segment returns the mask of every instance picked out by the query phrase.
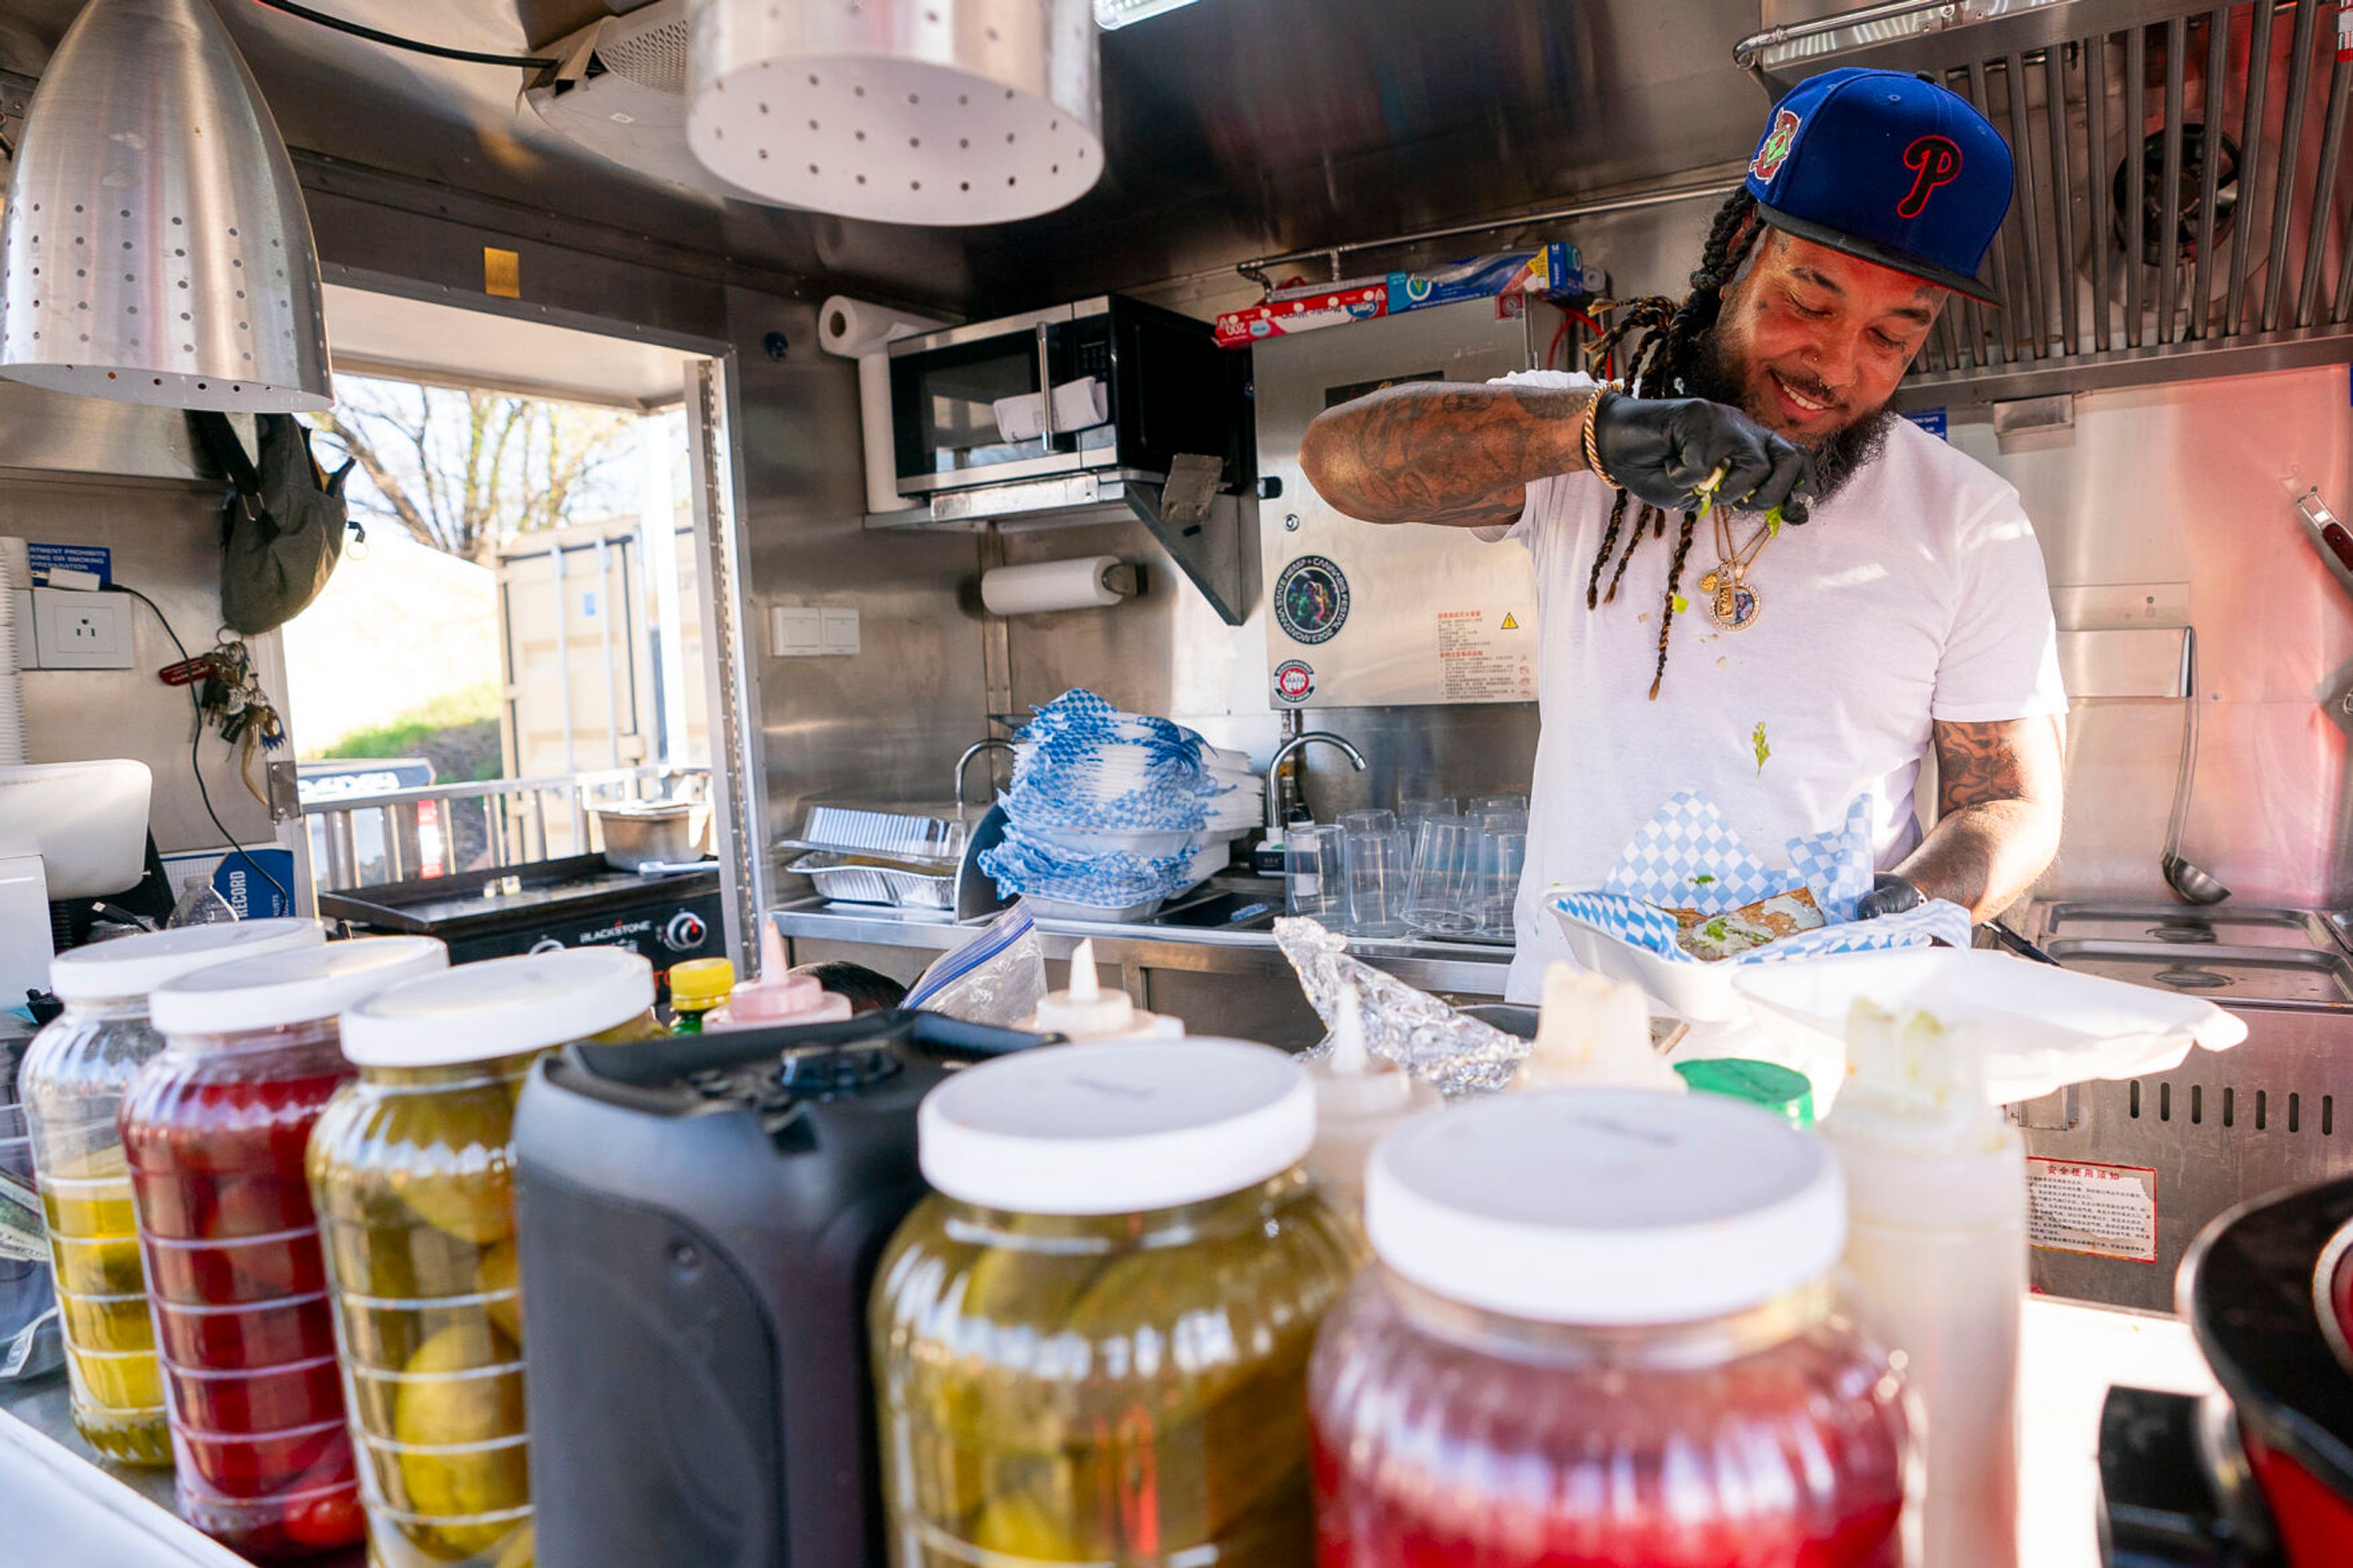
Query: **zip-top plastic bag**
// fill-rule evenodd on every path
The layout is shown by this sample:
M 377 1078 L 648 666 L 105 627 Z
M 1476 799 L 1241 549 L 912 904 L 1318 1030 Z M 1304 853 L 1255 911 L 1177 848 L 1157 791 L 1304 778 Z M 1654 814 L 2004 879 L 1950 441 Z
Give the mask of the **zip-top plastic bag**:
M 1048 990 L 1043 954 L 1030 911 L 1018 903 L 997 918 L 974 940 L 934 962 L 912 987 L 901 1005 L 971 1023 L 1012 1028 L 1034 1014 Z

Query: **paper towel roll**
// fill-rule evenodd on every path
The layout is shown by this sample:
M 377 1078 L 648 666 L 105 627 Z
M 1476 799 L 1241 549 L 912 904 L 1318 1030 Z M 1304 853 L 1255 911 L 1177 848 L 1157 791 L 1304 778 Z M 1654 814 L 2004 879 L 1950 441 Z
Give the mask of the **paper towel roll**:
M 886 345 L 894 340 L 934 330 L 946 323 L 838 295 L 826 299 L 818 312 L 819 344 L 826 352 L 858 360 L 860 395 L 868 511 L 880 512 L 909 510 L 915 504 L 900 497 L 896 491 Z
M 992 615 L 1008 616 L 1109 606 L 1134 592 L 1134 570 L 1111 554 L 996 569 L 982 574 L 981 591 L 984 605 Z

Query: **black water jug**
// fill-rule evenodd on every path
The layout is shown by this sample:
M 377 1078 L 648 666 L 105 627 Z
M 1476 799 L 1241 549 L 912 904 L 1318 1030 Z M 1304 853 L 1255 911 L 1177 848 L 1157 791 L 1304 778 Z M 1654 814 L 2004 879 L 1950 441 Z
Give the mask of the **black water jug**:
M 1041 1038 L 902 1010 L 821 1025 L 736 1031 L 638 1043 L 572 1045 L 537 1065 L 517 1110 L 518 1207 L 537 1560 L 544 1568 L 881 1568 L 885 1561 L 865 1312 L 876 1259 L 902 1218 L 927 1190 L 917 1167 L 916 1104 L 953 1065 L 1039 1043 Z

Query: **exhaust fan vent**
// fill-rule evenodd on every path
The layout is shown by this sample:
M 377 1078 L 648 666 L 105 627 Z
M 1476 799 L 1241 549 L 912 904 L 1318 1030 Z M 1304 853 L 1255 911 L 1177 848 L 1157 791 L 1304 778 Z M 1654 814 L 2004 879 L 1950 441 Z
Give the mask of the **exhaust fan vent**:
M 530 82 L 523 97 L 551 130 L 607 161 L 673 185 L 712 195 L 771 205 L 786 205 L 743 190 L 709 171 L 691 153 L 685 139 L 688 32 L 683 0 L 656 0 L 624 16 L 605 17 L 565 38 L 549 51 L 562 63 Z
M 683 99 L 687 89 L 688 25 L 680 5 L 655 6 L 668 15 L 658 22 L 629 30 L 609 26 L 595 54 L 604 68 L 650 89 Z

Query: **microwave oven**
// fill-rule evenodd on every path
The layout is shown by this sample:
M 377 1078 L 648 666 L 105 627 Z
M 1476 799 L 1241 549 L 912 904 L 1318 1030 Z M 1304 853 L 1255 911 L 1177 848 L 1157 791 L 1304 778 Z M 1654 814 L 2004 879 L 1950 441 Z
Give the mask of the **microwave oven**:
M 896 490 L 910 500 L 1008 483 L 1080 476 L 1154 482 L 1166 479 L 1179 454 L 1219 458 L 1220 491 L 1236 494 L 1255 479 L 1255 441 L 1250 414 L 1249 351 L 1217 347 L 1210 324 L 1124 297 L 1104 296 L 991 321 L 967 324 L 894 341 L 888 350 Z

